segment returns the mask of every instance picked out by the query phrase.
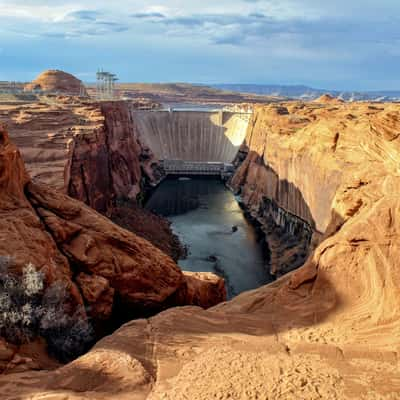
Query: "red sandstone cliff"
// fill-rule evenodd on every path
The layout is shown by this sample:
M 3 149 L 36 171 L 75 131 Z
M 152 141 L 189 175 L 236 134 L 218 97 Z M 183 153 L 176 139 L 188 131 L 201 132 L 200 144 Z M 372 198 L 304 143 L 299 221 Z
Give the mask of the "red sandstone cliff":
M 132 104 L 128 102 L 114 102 L 100 104 L 100 113 L 104 118 L 104 124 L 89 134 L 85 132 L 74 136 L 66 169 L 65 182 L 68 194 L 84 202 L 99 211 L 105 212 L 112 206 L 116 199 L 135 201 L 146 183 L 156 183 L 160 177 L 157 161 L 149 148 L 143 145 L 139 139 L 131 115 Z
M 90 316 L 95 322 L 109 320 L 113 313 L 138 316 L 151 313 L 176 305 L 194 304 L 208 307 L 225 299 L 223 280 L 215 276 L 199 275 L 195 277 L 190 274 L 186 277 L 172 259 L 145 240 L 115 225 L 108 219 L 77 200 L 73 199 L 42 183 L 30 181 L 17 148 L 11 143 L 5 130 L 0 127 L 0 256 L 10 256 L 13 260 L 10 273 L 21 274 L 23 268 L 31 263 L 36 270 L 43 273 L 45 288 L 57 281 L 65 285 L 67 299 L 65 303 L 68 314 L 72 315 L 79 305 L 85 305 Z M 79 313 L 81 318 L 85 318 L 85 310 Z
M 136 206 L 134 212 L 126 207 L 115 207 L 116 200 L 134 200 L 136 194 L 158 181 L 160 174 L 157 161 L 150 150 L 138 140 L 136 129 L 131 116 L 138 107 L 151 107 L 148 103 L 144 104 L 135 102 L 91 103 L 72 97 L 60 97 L 48 99 L 44 96 L 40 103 L 13 105 L 0 105 L 0 119 L 8 124 L 10 129 L 12 140 L 18 145 L 29 173 L 35 181 L 43 182 L 83 201 L 98 211 L 105 213 L 122 226 L 145 238 L 176 259 L 181 252 L 179 241 L 171 232 L 166 221 L 154 216 L 148 219 L 149 215 Z
M 70 101 L 59 97 L 46 104 L 46 99 L 39 103 L 10 106 L 0 106 L 0 117 L 9 127 L 12 139 L 20 150 L 29 173 L 33 178 L 50 185 L 84 202 L 98 211 L 105 212 L 114 205 L 116 199 L 134 200 L 144 187 L 158 181 L 161 173 L 158 166 L 158 161 L 149 148 L 142 144 L 138 136 L 131 112 L 139 105 L 133 102 L 122 101 L 118 102 L 86 103 L 75 98 Z
M 6 399 L 55 397 L 84 398 L 190 399 L 229 398 L 253 400 L 261 398 L 282 399 L 396 399 L 400 390 L 399 378 L 400 282 L 399 270 L 400 206 L 399 194 L 400 180 L 400 106 L 395 104 L 343 104 L 332 107 L 313 104 L 289 103 L 279 110 L 259 106 L 248 137 L 249 155 L 237 177 L 249 206 L 259 209 L 256 200 L 268 191 L 276 203 L 289 208 L 287 212 L 299 212 L 302 218 L 323 232 L 324 236 L 303 267 L 264 287 L 242 294 L 231 301 L 205 311 L 194 307 L 170 309 L 148 320 L 133 321 L 100 342 L 86 355 L 52 373 L 33 373 L 0 378 L 0 394 Z

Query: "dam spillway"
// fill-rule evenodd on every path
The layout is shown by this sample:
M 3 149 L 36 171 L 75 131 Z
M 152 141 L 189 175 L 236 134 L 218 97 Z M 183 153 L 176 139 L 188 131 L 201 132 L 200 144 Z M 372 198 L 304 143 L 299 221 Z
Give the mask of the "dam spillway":
M 221 110 L 214 111 L 158 110 L 156 111 L 134 111 L 132 117 L 140 138 L 153 152 L 158 159 L 164 162 L 167 172 L 176 173 L 184 171 L 189 174 L 199 174 L 209 169 L 210 171 L 218 169 L 218 163 L 221 171 L 232 163 L 241 145 L 244 141 L 251 113 L 233 112 Z

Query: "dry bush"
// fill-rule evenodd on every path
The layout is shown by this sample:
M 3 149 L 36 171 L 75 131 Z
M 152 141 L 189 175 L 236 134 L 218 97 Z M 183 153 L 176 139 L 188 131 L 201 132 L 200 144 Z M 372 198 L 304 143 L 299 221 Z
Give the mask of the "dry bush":
M 39 336 L 45 337 L 50 352 L 62 361 L 68 361 L 84 353 L 93 341 L 94 337 L 92 328 L 89 321 L 84 317 L 85 313 L 79 308 L 71 315 L 65 311 L 69 296 L 65 283 L 61 281 L 57 281 L 45 288 L 44 275 L 31 264 L 23 268 L 22 275 L 18 275 L 12 272 L 13 260 L 9 257 L 0 256 L 0 335 L 11 343 L 18 344 L 26 343 Z

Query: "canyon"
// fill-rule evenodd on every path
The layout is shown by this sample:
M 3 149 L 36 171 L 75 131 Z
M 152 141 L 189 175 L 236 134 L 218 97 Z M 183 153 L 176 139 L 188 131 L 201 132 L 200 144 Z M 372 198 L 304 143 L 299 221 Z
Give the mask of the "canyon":
M 225 161 L 239 151 L 235 164 L 237 170 L 228 184 L 238 195 L 245 210 L 262 228 L 269 251 L 269 267 L 279 278 L 273 283 L 241 294 L 228 302 L 220 302 L 223 283 L 216 277 L 182 273 L 172 259 L 143 239 L 115 225 L 89 207 L 108 214 L 119 200 L 134 201 L 147 186 L 156 184 L 164 175 L 158 161 L 167 157 L 192 157 L 188 144 L 181 147 L 172 142 L 163 148 L 159 126 L 175 124 L 180 115 L 139 110 L 144 105 L 127 102 L 98 103 L 59 98 L 55 103 L 0 107 L 0 118 L 8 123 L 13 140 L 19 147 L 32 179 L 28 177 L 17 151 L 3 130 L 1 140 L 2 226 L 1 254 L 11 252 L 18 255 L 18 265 L 31 261 L 47 268 L 49 276 L 61 274 L 71 287 L 71 298 L 78 305 L 91 298 L 77 287 L 94 275 L 103 289 L 95 301 L 102 311 L 111 290 L 117 291 L 130 303 L 151 309 L 184 304 L 188 306 L 171 308 L 151 317 L 132 320 L 99 341 L 89 352 L 66 365 L 54 370 L 25 371 L 0 377 L 0 397 L 7 399 L 43 398 L 88 399 L 261 399 L 396 399 L 400 390 L 399 344 L 400 276 L 398 271 L 400 224 L 399 220 L 400 150 L 400 105 L 391 103 L 344 103 L 328 96 L 309 103 L 299 101 L 256 105 L 249 122 L 230 117 L 237 140 L 226 139 L 235 146 L 223 153 Z M 205 121 L 193 123 L 193 115 L 183 115 L 182 129 L 166 130 L 181 141 L 187 126 L 199 128 L 205 138 L 220 135 L 221 124 Z M 77 280 L 67 266 L 83 264 L 86 275 Z M 146 280 L 146 290 L 139 295 L 134 290 L 138 277 Z M 109 273 L 110 265 L 116 265 L 115 256 L 118 260 L 118 274 Z M 217 141 L 203 147 L 215 153 Z M 218 133 L 204 128 L 205 124 L 219 127 Z

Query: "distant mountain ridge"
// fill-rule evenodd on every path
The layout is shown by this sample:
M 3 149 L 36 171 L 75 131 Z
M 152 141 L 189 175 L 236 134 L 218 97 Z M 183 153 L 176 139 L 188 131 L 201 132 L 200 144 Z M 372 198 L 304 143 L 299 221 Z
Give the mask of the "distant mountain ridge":
M 362 100 L 377 101 L 400 101 L 400 91 L 342 91 L 322 89 L 318 89 L 302 85 L 277 85 L 255 84 L 215 84 L 211 85 L 208 85 L 214 88 L 236 92 L 256 94 L 258 95 L 279 96 L 297 99 L 312 100 L 317 98 L 324 94 L 328 93 L 336 97 L 339 97 L 347 101 L 358 101 Z

